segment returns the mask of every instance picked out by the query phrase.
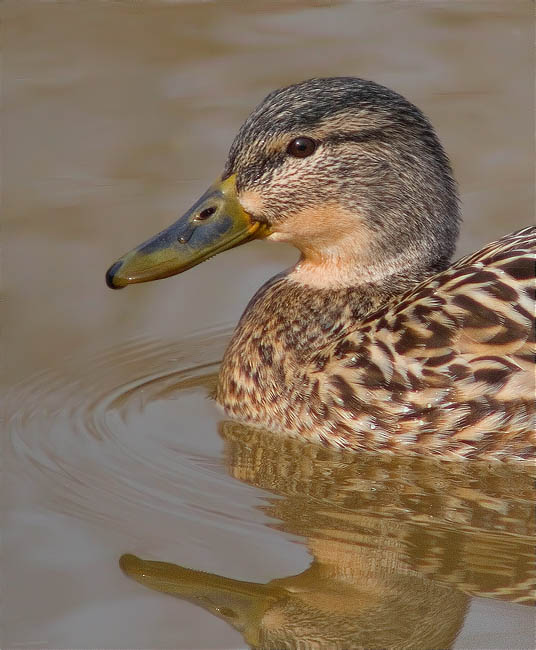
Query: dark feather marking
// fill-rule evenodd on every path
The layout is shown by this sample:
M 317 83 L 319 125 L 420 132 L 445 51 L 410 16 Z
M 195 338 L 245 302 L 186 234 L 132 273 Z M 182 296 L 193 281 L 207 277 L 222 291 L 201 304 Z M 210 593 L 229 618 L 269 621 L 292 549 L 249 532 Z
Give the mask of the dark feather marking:
M 385 387 L 387 384 L 387 382 L 383 372 L 381 370 L 376 364 L 369 360 L 366 368 L 366 372 L 364 376 L 360 378 L 359 384 L 360 383 L 369 387 Z
M 418 377 L 413 373 L 409 370 L 407 373 L 408 380 L 411 386 L 412 391 L 413 390 L 419 390 L 423 388 L 424 384 L 423 380 Z
M 483 361 L 488 361 L 508 367 L 511 371 L 518 371 L 520 370 L 519 366 L 505 357 L 494 355 L 482 355 L 474 358 L 474 362 Z
M 324 142 L 337 144 L 347 142 L 362 143 L 372 141 L 387 141 L 386 135 L 383 129 L 376 129 L 372 128 L 370 129 L 365 129 L 359 132 L 337 132 L 333 133 L 324 139 Z
M 512 306 L 514 310 L 515 311 L 529 321 L 533 321 L 535 316 L 532 314 L 521 305 L 520 304 L 516 304 Z
M 358 398 L 357 398 L 351 385 L 340 375 L 333 375 L 330 379 L 331 383 L 337 391 L 343 403 L 345 409 L 353 413 L 361 413 L 369 415 L 375 418 L 379 421 L 382 421 L 383 411 L 377 406 L 364 402 Z
M 423 342 L 421 338 L 416 331 L 409 327 L 406 327 L 401 336 L 394 346 L 396 352 L 402 355 L 420 346 L 422 346 Z
M 492 283 L 497 281 L 497 275 L 490 271 L 484 271 L 473 267 L 469 267 L 457 272 L 450 277 L 453 279 L 464 275 L 469 277 L 463 277 L 460 281 L 449 287 L 449 290 L 453 291 L 457 289 L 468 285 L 477 284 L 488 282 Z
M 434 320 L 429 322 L 429 329 L 432 333 L 430 337 L 426 339 L 425 343 L 427 347 L 438 347 L 436 348 L 447 347 L 450 345 L 452 337 L 452 330 L 445 325 Z
M 261 359 L 266 365 L 271 366 L 273 362 L 273 347 L 271 344 L 267 344 L 261 343 L 259 346 L 259 354 Z
M 468 296 L 459 294 L 455 296 L 452 301 L 455 305 L 463 308 L 466 312 L 463 317 L 463 325 L 467 327 L 473 327 L 478 328 L 500 323 L 500 318 L 495 312 L 476 300 Z
M 465 428 L 477 423 L 485 417 L 490 414 L 490 407 L 485 403 L 474 400 L 466 402 L 463 407 L 469 411 L 461 418 L 458 424 L 459 429 L 462 430 Z
M 501 300 L 508 302 L 513 302 L 517 301 L 519 297 L 518 293 L 512 286 L 500 281 L 496 280 L 495 283 L 489 285 L 484 287 L 486 292 L 495 297 Z
M 510 251 L 497 256 L 494 261 L 505 259 L 504 263 L 499 265 L 501 269 L 517 280 L 524 280 L 533 278 L 535 275 L 535 262 L 525 255 L 516 259 L 511 259 L 513 252 Z M 524 253 L 520 250 L 520 254 Z
M 435 388 L 446 388 L 452 385 L 452 381 L 449 377 L 444 374 L 425 367 L 422 371 L 423 375 L 426 379 L 426 384 Z
M 364 354 L 359 354 L 354 357 L 349 359 L 345 364 L 346 367 L 351 368 L 359 369 L 368 368 L 369 364 L 369 360 L 367 358 Z
M 486 382 L 490 384 L 495 384 L 504 383 L 511 374 L 512 371 L 508 368 L 487 368 L 483 369 L 479 369 L 474 372 L 475 381 L 482 381 Z
M 529 286 L 524 288 L 524 290 L 528 297 L 532 300 L 536 300 L 536 286 Z
M 415 307 L 413 311 L 414 315 L 423 323 L 427 323 L 430 319 L 430 315 L 434 310 L 428 306 L 423 304 L 418 303 Z
M 503 329 L 486 342 L 490 345 L 500 345 L 512 343 L 513 341 L 518 340 L 522 341 L 527 339 L 527 333 L 526 328 L 509 320 Z
M 361 405 L 360 400 L 357 399 L 352 388 L 344 378 L 340 375 L 333 375 L 330 379 L 331 383 L 337 391 L 345 407 L 351 410 L 357 410 Z
M 447 353 L 439 356 L 433 357 L 427 357 L 425 361 L 426 366 L 433 367 L 441 366 L 456 358 L 456 354 L 453 350 Z
M 355 344 L 350 338 L 345 338 L 338 343 L 335 349 L 334 354 L 335 358 L 340 359 L 348 354 L 356 353 L 360 351 L 360 346 Z
M 436 287 L 426 287 L 421 289 L 413 295 L 411 302 L 416 302 L 421 300 L 425 298 L 434 297 L 436 300 Z
M 387 357 L 391 362 L 394 361 L 394 356 L 390 348 L 383 341 L 379 340 L 378 339 L 375 343 L 376 346 L 384 352 Z
M 470 370 L 464 365 L 459 363 L 453 363 L 448 366 L 448 372 L 455 380 L 459 380 L 467 378 L 470 374 Z

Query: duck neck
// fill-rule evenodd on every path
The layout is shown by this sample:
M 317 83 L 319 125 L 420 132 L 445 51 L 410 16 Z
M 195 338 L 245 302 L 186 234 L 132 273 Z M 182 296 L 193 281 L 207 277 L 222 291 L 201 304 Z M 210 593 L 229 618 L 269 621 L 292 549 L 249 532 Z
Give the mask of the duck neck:
M 346 281 L 338 281 L 333 269 L 324 274 L 316 263 L 313 274 L 309 260 L 302 259 L 294 267 L 270 280 L 257 292 L 248 305 L 238 325 L 230 347 L 240 345 L 240 355 L 259 342 L 263 344 L 274 343 L 284 348 L 286 356 L 294 356 L 299 363 L 307 362 L 312 355 L 348 329 L 353 329 L 367 316 L 431 275 L 433 271 L 426 269 L 408 268 L 403 265 L 401 271 L 383 275 L 380 281 L 372 282 L 369 276 L 359 275 L 360 280 L 350 284 Z M 325 280 L 325 275 L 331 276 L 331 281 Z
M 247 421 L 267 424 L 267 418 L 262 416 L 262 403 L 269 394 L 291 404 L 293 391 L 301 369 L 311 360 L 315 353 L 327 347 L 333 339 L 353 328 L 369 314 L 387 303 L 395 296 L 403 292 L 421 279 L 398 275 L 394 275 L 381 284 L 364 284 L 353 286 L 318 288 L 298 281 L 292 268 L 289 272 L 276 276 L 261 288 L 250 302 L 239 323 L 224 356 L 220 372 L 217 399 L 231 416 Z
M 447 267 L 451 256 L 451 250 L 442 255 L 437 254 L 434 250 L 430 235 L 425 233 L 420 237 L 407 241 L 386 238 L 384 234 L 366 235 L 363 228 L 360 236 L 362 245 L 356 246 L 356 233 L 352 230 L 347 234 L 338 237 L 328 244 L 324 243 L 321 247 L 305 241 L 291 241 L 301 250 L 301 257 L 298 263 L 288 271 L 288 279 L 311 289 L 324 289 L 330 292 L 341 290 L 351 290 L 355 293 L 368 295 L 393 296 L 402 293 L 413 285 Z

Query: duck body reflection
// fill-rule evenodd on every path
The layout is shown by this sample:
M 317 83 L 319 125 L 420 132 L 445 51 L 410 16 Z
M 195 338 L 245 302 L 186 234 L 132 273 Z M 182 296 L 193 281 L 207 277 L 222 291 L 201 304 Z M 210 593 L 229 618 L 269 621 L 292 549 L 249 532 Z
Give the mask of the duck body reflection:
M 534 483 L 530 472 L 500 463 L 455 463 L 415 457 L 400 458 L 371 454 L 343 454 L 295 440 L 274 436 L 229 421 L 221 424 L 227 467 L 232 477 L 274 494 L 262 508 L 280 530 L 303 537 L 313 559 L 307 571 L 263 584 L 235 580 L 166 563 L 144 560 L 125 554 L 119 564 L 128 575 L 149 587 L 195 603 L 236 627 L 250 647 L 261 650 L 402 648 L 410 650 L 450 648 L 462 626 L 471 596 L 482 596 L 526 604 L 534 603 Z

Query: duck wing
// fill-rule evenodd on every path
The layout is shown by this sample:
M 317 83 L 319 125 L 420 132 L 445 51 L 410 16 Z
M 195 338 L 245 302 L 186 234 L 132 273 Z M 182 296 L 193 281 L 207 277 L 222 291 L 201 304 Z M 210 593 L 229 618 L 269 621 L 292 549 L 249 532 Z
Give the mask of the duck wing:
M 534 432 L 535 404 L 535 340 L 534 336 L 535 292 L 536 227 L 529 227 L 511 234 L 460 260 L 448 269 L 427 280 L 366 319 L 354 330 L 345 334 L 315 358 L 306 372 L 309 379 L 303 418 L 304 427 L 316 428 L 320 442 L 329 442 L 343 448 L 367 448 L 386 451 L 403 448 L 420 453 L 435 453 L 443 457 L 525 459 L 536 457 Z

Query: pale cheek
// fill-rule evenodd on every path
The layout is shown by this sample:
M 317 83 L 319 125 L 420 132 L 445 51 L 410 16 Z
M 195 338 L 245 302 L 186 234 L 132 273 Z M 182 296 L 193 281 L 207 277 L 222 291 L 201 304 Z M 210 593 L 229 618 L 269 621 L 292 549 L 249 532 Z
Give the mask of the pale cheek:
M 346 233 L 349 225 L 337 216 L 341 208 L 337 206 L 328 207 L 318 206 L 318 207 L 293 215 L 274 225 L 274 231 L 271 237 L 272 241 L 289 242 L 299 246 L 304 245 L 308 247 L 323 247 L 334 243 Z M 351 230 L 355 229 L 355 219 L 352 219 Z
M 264 202 L 259 193 L 251 190 L 247 190 L 240 194 L 238 198 L 241 205 L 244 210 L 248 213 L 252 215 L 262 215 L 264 208 Z
M 278 242 L 289 242 L 293 241 L 294 237 L 289 233 L 279 232 L 273 232 L 273 233 L 269 235 L 266 239 L 267 241 Z

